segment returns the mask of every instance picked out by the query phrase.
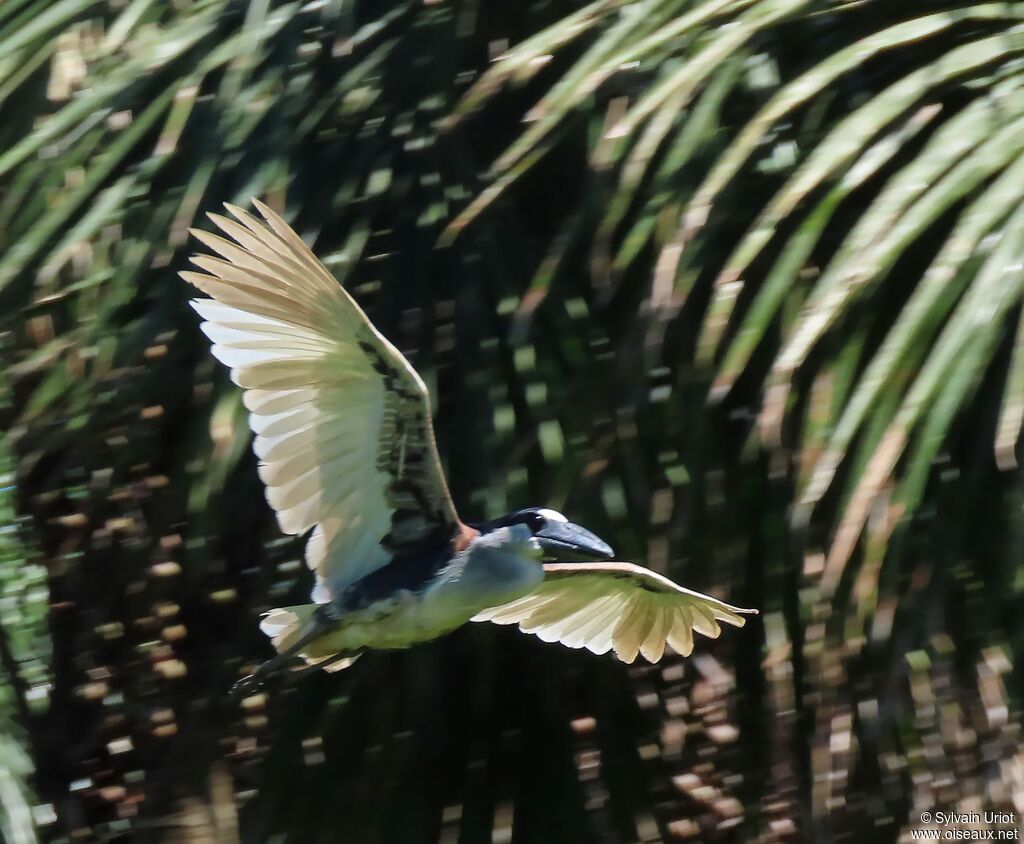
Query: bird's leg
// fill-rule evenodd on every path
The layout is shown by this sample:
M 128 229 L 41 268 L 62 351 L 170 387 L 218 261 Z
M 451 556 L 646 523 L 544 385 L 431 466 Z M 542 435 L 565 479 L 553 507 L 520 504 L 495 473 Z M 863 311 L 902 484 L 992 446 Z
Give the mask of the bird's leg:
M 261 663 L 253 673 L 235 683 L 228 695 L 233 698 L 248 696 L 261 689 L 270 679 L 281 671 L 291 659 L 297 655 L 308 645 L 335 627 L 344 614 L 334 601 L 316 607 L 309 622 L 296 641 L 286 649 L 272 658 Z

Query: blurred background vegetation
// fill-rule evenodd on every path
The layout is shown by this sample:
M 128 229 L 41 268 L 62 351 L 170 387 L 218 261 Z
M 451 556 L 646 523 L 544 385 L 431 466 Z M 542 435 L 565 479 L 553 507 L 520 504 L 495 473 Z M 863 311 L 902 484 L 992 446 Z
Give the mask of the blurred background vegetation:
M 5 841 L 543 842 L 908 840 L 923 811 L 1023 811 L 1024 489 L 1018 464 L 1024 401 L 1024 3 L 941 0 L 530 0 L 519 4 L 462 0 L 4 0 L 0 5 L 0 404 L 4 418 L 0 476 L 0 833 Z M 179 279 L 205 211 L 260 195 L 287 216 L 430 383 L 452 492 L 468 521 L 540 503 L 565 509 L 633 559 L 763 614 L 690 658 L 630 667 L 480 625 L 411 652 L 372 655 L 339 676 L 316 675 L 232 705 L 224 691 L 270 650 L 256 623 L 265 608 L 303 600 L 309 586 L 298 543 L 281 538 L 261 493 L 240 396 L 208 353 Z

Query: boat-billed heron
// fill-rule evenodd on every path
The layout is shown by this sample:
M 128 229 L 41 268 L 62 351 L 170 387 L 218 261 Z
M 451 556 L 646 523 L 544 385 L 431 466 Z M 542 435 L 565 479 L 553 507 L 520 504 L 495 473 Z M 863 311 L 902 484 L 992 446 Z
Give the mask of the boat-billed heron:
M 182 272 L 183 278 L 211 297 L 192 300 L 216 356 L 243 390 L 261 477 L 283 533 L 309 536 L 304 557 L 315 575 L 312 603 L 270 610 L 260 624 L 279 653 L 242 686 L 248 690 L 296 655 L 330 670 L 344 668 L 365 650 L 405 648 L 439 637 L 472 620 L 514 625 L 544 640 L 603 654 L 611 650 L 627 664 L 640 655 L 656 663 L 668 645 L 682 656 L 692 653 L 694 631 L 717 638 L 720 621 L 741 627 L 750 612 L 680 586 L 665 577 L 633 563 L 611 561 L 614 553 L 605 542 L 552 509 L 531 507 L 473 527 L 460 520 L 448 490 L 433 435 L 428 393 L 419 375 L 280 216 L 257 201 L 263 222 L 240 209 L 227 205 L 235 220 L 212 214 L 211 219 L 231 240 L 198 229 L 192 233 L 215 254 L 192 258 L 201 272 Z

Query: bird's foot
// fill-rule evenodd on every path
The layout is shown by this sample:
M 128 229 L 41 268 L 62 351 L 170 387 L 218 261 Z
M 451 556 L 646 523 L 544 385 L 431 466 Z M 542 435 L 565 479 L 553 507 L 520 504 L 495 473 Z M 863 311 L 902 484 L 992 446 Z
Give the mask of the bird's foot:
M 251 696 L 259 691 L 266 685 L 266 679 L 258 675 L 257 671 L 239 680 L 232 686 L 228 693 L 229 698 L 235 700 Z
M 254 694 L 262 689 L 286 668 L 287 663 L 296 654 L 287 651 L 261 663 L 253 672 L 235 683 L 229 692 L 229 698 L 238 699 Z
M 333 602 L 319 605 L 314 612 L 310 624 L 292 645 L 272 658 L 259 665 L 253 673 L 236 682 L 229 692 L 229 698 L 238 699 L 258 692 L 272 679 L 285 670 L 290 661 L 301 654 L 302 649 L 335 626 L 344 614 L 342 607 Z M 330 660 L 332 662 L 349 654 L 340 654 Z

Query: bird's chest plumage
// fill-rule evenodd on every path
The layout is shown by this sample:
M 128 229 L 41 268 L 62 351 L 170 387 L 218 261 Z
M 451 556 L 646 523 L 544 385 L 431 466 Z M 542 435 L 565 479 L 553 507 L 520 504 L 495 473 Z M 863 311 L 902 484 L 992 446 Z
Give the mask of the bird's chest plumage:
M 366 647 L 385 649 L 403 648 L 441 636 L 466 623 L 482 610 L 514 600 L 532 590 L 543 577 L 543 571 L 530 547 L 518 541 L 503 543 L 496 537 L 473 543 L 467 550 L 453 557 L 442 550 L 393 563 L 386 569 L 355 584 L 348 598 L 349 608 L 343 612 L 337 639 L 345 650 Z

